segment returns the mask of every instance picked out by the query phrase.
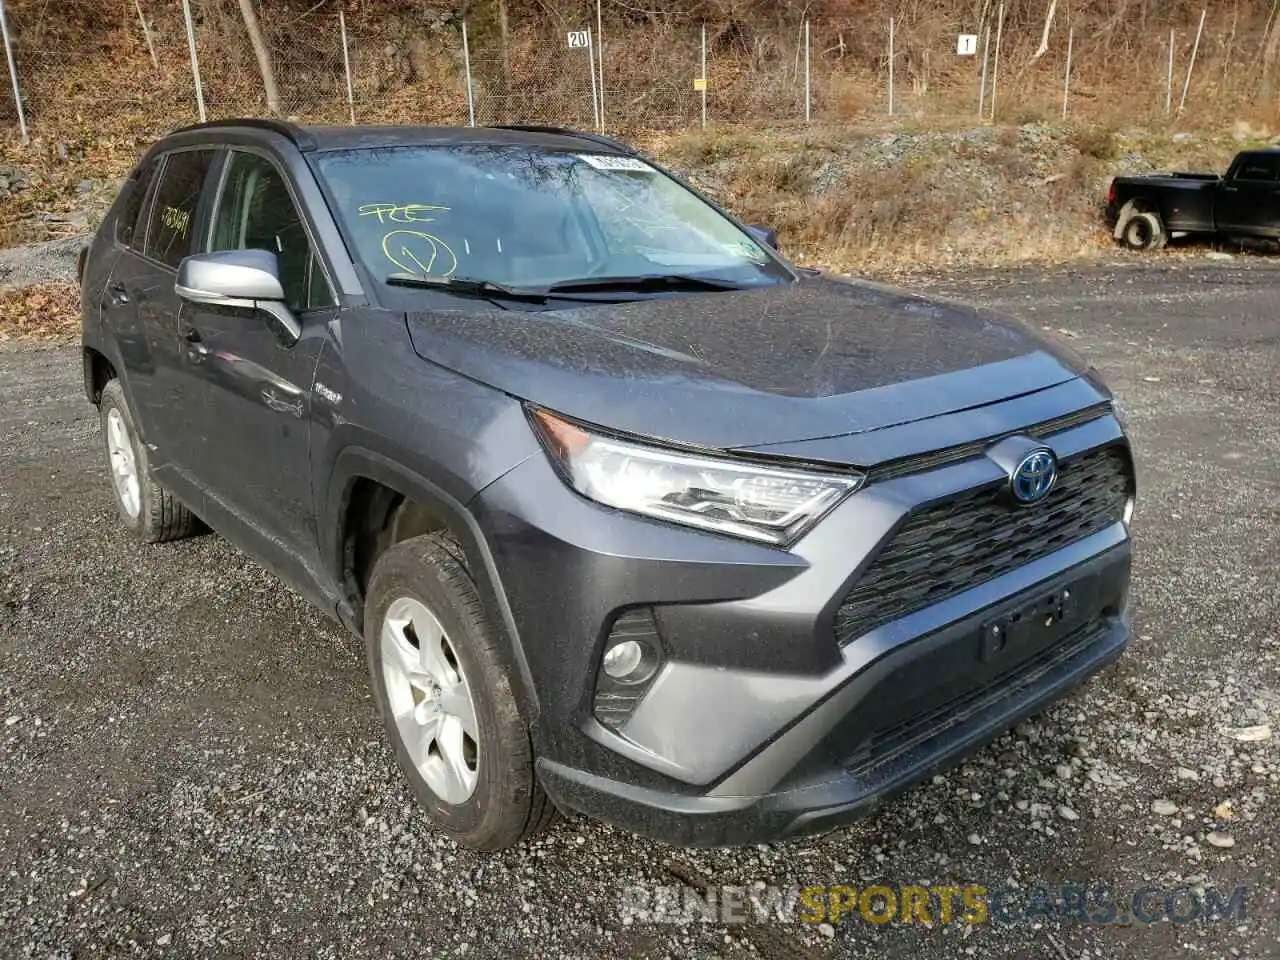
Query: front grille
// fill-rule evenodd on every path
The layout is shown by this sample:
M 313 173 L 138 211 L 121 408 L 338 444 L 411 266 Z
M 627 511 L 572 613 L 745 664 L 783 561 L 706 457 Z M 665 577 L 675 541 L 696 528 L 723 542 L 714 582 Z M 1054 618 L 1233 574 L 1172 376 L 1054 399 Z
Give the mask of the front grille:
M 835 626 L 837 641 L 844 644 L 883 624 L 933 604 L 1035 560 L 1120 521 L 1133 486 L 1129 460 L 1122 448 L 1110 447 L 1060 461 L 1058 483 L 1044 501 L 1032 506 L 1012 506 L 1003 495 L 1005 484 L 998 484 L 936 503 L 911 515 L 862 575 L 837 612 Z

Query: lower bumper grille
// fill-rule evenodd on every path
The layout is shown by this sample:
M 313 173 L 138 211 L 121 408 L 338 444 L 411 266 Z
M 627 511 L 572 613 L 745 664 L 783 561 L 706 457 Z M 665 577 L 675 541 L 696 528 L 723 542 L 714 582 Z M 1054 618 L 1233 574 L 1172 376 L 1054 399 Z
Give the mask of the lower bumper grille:
M 864 777 L 904 756 L 923 744 L 941 737 L 950 729 L 967 721 L 981 712 L 1022 696 L 1054 668 L 1080 655 L 1107 633 L 1112 623 L 1109 617 L 1099 616 L 1064 640 L 999 676 L 949 700 L 871 734 L 842 765 L 850 775 Z
M 835 619 L 836 640 L 845 644 L 881 625 L 938 602 L 994 578 L 1102 530 L 1123 518 L 1126 503 L 1133 490 L 1132 468 L 1127 451 L 1120 447 L 1110 447 L 1061 460 L 1058 483 L 1044 501 L 1028 508 L 1009 505 L 1000 494 L 1004 485 L 995 485 L 929 506 L 911 515 L 873 561 L 840 606 Z

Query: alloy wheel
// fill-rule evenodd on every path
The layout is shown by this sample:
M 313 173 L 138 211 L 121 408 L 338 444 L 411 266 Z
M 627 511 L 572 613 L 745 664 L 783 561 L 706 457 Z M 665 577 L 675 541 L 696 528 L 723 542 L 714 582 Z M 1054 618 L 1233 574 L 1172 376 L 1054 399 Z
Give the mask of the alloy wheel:
M 459 659 L 438 618 L 420 601 L 405 596 L 392 602 L 383 621 L 380 640 L 383 672 L 389 708 L 403 745 L 426 784 L 443 802 L 454 805 L 467 801 L 476 788 L 479 770 L 479 735 L 475 702 Z

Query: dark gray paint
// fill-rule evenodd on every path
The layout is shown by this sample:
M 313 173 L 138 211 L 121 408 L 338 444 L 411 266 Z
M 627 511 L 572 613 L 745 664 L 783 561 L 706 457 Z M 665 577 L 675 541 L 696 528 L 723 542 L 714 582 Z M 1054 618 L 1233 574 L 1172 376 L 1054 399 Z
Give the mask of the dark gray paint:
M 179 302 L 172 273 L 114 244 L 112 215 L 96 237 L 85 276 L 85 346 L 108 359 L 124 380 L 164 480 L 208 522 L 358 632 L 361 600 L 345 566 L 341 530 L 352 487 L 362 477 L 385 484 L 431 508 L 462 542 L 503 647 L 548 785 L 563 803 L 671 837 L 707 842 L 731 834 L 676 818 L 650 823 L 644 811 L 741 809 L 724 794 L 784 789 L 783 813 L 751 813 L 737 839 L 785 833 L 817 811 L 796 801 L 794 778 L 812 779 L 834 704 L 855 701 L 875 650 L 905 656 L 935 630 L 985 604 L 1009 601 L 1038 577 L 1068 574 L 1092 550 L 1128 550 L 1123 527 L 876 631 L 841 650 L 834 641 L 829 618 L 866 557 L 908 509 L 992 480 L 992 461 L 972 458 L 866 486 L 787 551 L 660 522 L 591 504 L 566 487 L 532 433 L 522 401 L 534 401 L 615 431 L 841 467 L 867 466 L 1008 434 L 1107 401 L 1107 394 L 1083 362 L 1011 320 L 874 285 L 803 276 L 793 285 L 745 293 L 689 296 L 543 313 L 497 310 L 482 301 L 446 301 L 428 292 L 409 314 L 379 305 L 358 275 L 306 160 L 284 130 L 214 125 L 179 134 L 162 146 L 208 144 L 259 151 L 285 171 L 338 294 L 339 308 L 299 317 L 301 338 L 289 346 L 259 313 Z M 590 714 L 594 677 L 612 616 L 635 604 L 657 604 L 669 666 L 622 736 L 600 727 Z M 1061 452 L 1126 441 L 1116 420 L 1106 413 L 1047 441 Z M 1105 652 L 1077 661 L 1019 702 L 1042 702 L 1119 651 L 1127 634 L 1119 620 Z M 699 697 L 746 697 L 757 709 L 726 733 L 709 736 Z M 312 131 L 306 150 L 395 140 L 391 131 Z M 528 137 L 552 146 L 575 142 L 561 135 L 473 131 L 450 136 Z M 127 283 L 129 304 L 112 303 L 109 289 Z M 1128 564 L 1111 575 L 1115 593 L 1123 596 Z M 964 643 L 971 627 L 956 626 L 951 642 Z M 833 803 L 851 814 L 862 799 Z M 988 728 L 961 730 L 966 743 Z

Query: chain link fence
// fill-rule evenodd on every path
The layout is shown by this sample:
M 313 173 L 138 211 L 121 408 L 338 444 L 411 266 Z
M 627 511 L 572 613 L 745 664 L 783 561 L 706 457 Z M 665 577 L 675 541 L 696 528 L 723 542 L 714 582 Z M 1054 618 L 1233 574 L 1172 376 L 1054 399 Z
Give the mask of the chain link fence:
M 0 97 L 0 119 L 46 140 L 124 134 L 153 135 L 200 118 L 274 114 L 311 123 L 542 123 L 621 132 L 643 129 L 687 129 L 710 123 L 841 122 L 896 114 L 920 118 L 1028 120 L 1050 119 L 1064 112 L 1097 119 L 1121 107 L 1155 116 L 1176 112 L 1187 73 L 1191 107 L 1249 97 L 1262 41 L 1248 25 L 1219 19 L 1197 39 L 1185 28 L 1158 28 L 1162 53 L 1155 58 L 1116 50 L 1105 32 L 1059 22 L 1038 54 L 1039 31 L 1000 29 L 993 17 L 981 27 L 915 11 L 891 25 L 861 19 L 826 19 L 756 30 L 741 22 L 623 28 L 604 18 L 602 38 L 591 23 L 505 25 L 436 18 L 368 17 L 351 24 L 332 0 L 299 12 L 258 1 L 262 37 L 274 84 L 270 90 L 237 3 L 224 0 L 120 0 L 117 16 L 108 21 L 43 0 L 9 0 L 5 7 L 16 78 L 7 97 Z M 973 54 L 959 54 L 956 39 L 968 30 L 978 36 Z M 1107 91 L 1124 90 L 1123 103 L 1107 102 Z M 1074 63 L 1067 61 L 1067 34 L 1074 36 Z M 1068 67 L 1076 72 L 1067 103 Z

